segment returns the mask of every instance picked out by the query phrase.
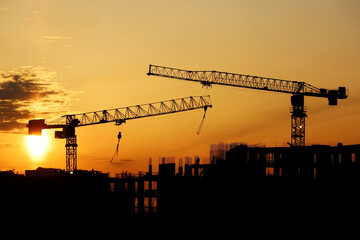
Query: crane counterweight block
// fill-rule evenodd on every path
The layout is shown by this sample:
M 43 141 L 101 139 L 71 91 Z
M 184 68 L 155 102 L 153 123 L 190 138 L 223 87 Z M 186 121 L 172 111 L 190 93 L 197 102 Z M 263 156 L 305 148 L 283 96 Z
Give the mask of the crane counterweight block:
M 328 97 L 329 105 L 333 105 L 333 106 L 337 105 L 337 100 L 339 99 L 343 99 L 347 98 L 347 91 L 345 87 L 339 87 L 338 90 L 329 90 L 328 93 Z
M 30 120 L 27 125 L 28 129 L 28 134 L 31 135 L 36 135 L 41 136 L 42 134 L 42 130 L 45 129 L 46 124 L 45 123 L 45 119 L 37 119 L 33 120 Z
M 62 139 L 66 138 L 75 137 L 75 127 L 71 126 L 63 126 L 63 130 L 61 131 L 55 131 L 55 138 L 58 139 Z
M 65 126 L 66 125 L 61 125 L 57 124 L 53 125 L 49 124 L 46 123 L 45 119 L 35 119 L 33 120 L 29 120 L 27 125 L 28 129 L 28 135 L 36 135 L 41 136 L 42 134 L 42 130 L 45 129 L 61 128 Z

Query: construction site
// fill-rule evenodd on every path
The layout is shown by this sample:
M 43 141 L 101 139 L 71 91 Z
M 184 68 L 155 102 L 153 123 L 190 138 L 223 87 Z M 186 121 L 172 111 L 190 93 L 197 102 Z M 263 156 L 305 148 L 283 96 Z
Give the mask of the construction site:
M 34 119 L 29 121 L 27 126 L 29 135 L 41 135 L 43 129 L 62 129 L 55 132 L 55 139 L 66 139 L 66 169 L 39 168 L 20 174 L 10 171 L 0 172 L 1 206 L 8 206 L 9 211 L 56 212 L 58 216 L 91 212 L 101 218 L 115 217 L 115 221 L 130 223 L 160 223 L 185 221 L 189 223 L 227 221 L 254 221 L 258 224 L 268 224 L 270 219 L 276 216 L 284 223 L 291 221 L 298 223 L 305 217 L 324 220 L 330 216 L 334 221 L 346 211 L 357 212 L 359 195 L 356 191 L 360 185 L 360 145 L 344 145 L 339 143 L 335 146 L 305 144 L 305 120 L 307 112 L 304 102 L 304 96 L 328 99 L 329 105 L 337 105 L 339 99 L 347 99 L 348 91 L 344 86 L 334 90 L 315 87 L 307 83 L 254 76 L 212 71 L 191 71 L 150 65 L 148 75 L 198 82 L 207 88 L 213 84 L 290 94 L 291 129 L 289 147 L 265 147 L 265 144 L 249 145 L 245 143 L 220 143 L 210 145 L 209 161 L 197 157 L 191 158 L 159 157 L 158 172 L 153 172 L 153 159 L 149 159 L 148 169 L 137 174 L 132 174 L 125 171 L 113 177 L 96 170 L 80 170 L 77 166 L 77 137 L 75 131 L 77 127 L 101 124 L 112 122 L 119 126 L 129 120 L 199 109 L 204 109 L 204 115 L 197 134 L 200 133 L 207 109 L 214 107 L 209 96 L 188 97 L 114 109 L 67 115 L 51 121 L 43 119 Z M 116 156 L 122 135 L 119 131 L 116 152 Z
M 227 151 L 224 159 L 222 154 L 210 156 L 215 160 L 207 164 L 202 164 L 200 158 L 194 159 L 188 158 L 184 165 L 182 160 L 171 157 L 160 159 L 159 172 L 152 172 L 152 159 L 149 159 L 149 167 L 147 171 L 139 174 L 122 173 L 110 178 L 105 172 L 78 170 L 71 173 L 61 169 L 39 168 L 35 170 L 27 170 L 24 175 L 8 171 L 0 172 L 1 206 L 6 206 L 10 212 L 33 212 L 38 214 L 42 212 L 57 212 L 57 217 L 69 215 L 74 211 L 78 214 L 91 213 L 106 219 L 114 216 L 114 221 L 130 223 L 158 223 L 182 221 L 190 223 L 209 221 L 214 222 L 221 220 L 237 221 L 257 219 L 258 224 L 265 224 L 263 221 L 277 217 L 279 221 L 286 220 L 299 221 L 304 217 L 312 217 L 320 221 L 328 217 L 337 222 L 341 219 L 335 219 L 350 211 L 355 214 L 358 209 L 359 196 L 357 190 L 360 183 L 360 145 L 336 146 L 315 145 L 297 148 L 283 147 L 268 148 L 264 147 L 250 147 L 242 143 Z M 218 144 L 221 149 L 223 144 Z

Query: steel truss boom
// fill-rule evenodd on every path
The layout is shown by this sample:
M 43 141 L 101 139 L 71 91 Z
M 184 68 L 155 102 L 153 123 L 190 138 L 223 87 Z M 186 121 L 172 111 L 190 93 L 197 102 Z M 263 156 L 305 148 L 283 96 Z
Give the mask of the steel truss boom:
M 329 90 L 316 87 L 304 82 L 284 80 L 272 78 L 238 74 L 215 71 L 192 71 L 154 65 L 149 65 L 149 70 L 148 75 L 152 75 L 170 78 L 192 81 L 199 82 L 206 86 L 210 86 L 213 84 L 230 86 L 247 88 L 278 92 L 294 94 L 301 94 L 306 96 L 325 97 L 325 98 L 329 97 Z M 338 99 L 347 97 L 345 91 L 343 92 L 339 92 L 335 95 Z
M 70 122 L 66 124 L 74 123 L 76 119 L 76 127 L 105 123 L 112 122 L 121 123 L 127 120 L 134 119 L 142 118 L 173 113 L 187 111 L 207 107 L 211 107 L 211 100 L 209 95 L 204 96 L 193 96 L 152 103 L 119 108 L 106 110 L 69 115 L 65 115 L 58 119 L 52 121 L 49 123 L 61 125 L 68 121 Z

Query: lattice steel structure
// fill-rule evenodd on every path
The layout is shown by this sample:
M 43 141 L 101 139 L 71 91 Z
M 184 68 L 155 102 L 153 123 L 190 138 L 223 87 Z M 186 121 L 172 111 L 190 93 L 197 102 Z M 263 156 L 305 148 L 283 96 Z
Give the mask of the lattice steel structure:
M 184 98 L 181 98 L 141 105 L 137 105 L 126 107 L 83 113 L 70 115 L 66 115 L 52 121 L 49 123 L 56 124 L 62 124 L 66 123 L 68 125 L 75 121 L 77 127 L 97 124 L 111 122 L 115 122 L 116 124 L 120 124 L 126 120 L 149 117 L 154 116 L 168 114 L 202 108 L 211 107 L 211 100 L 209 95 L 204 96 L 192 96 Z
M 66 150 L 66 170 L 69 171 L 73 171 L 77 169 L 77 146 L 78 148 L 76 136 L 72 136 L 74 137 L 67 137 L 66 140 L 66 146 L 65 144 Z
M 345 87 L 340 87 L 336 90 L 330 90 L 316 87 L 304 82 L 293 81 L 264 77 L 215 71 L 192 71 L 154 65 L 149 65 L 149 71 L 147 75 L 152 75 L 183 80 L 198 82 L 205 86 L 212 86 L 212 84 L 229 86 L 246 88 L 292 94 L 291 101 L 292 106 L 291 109 L 291 146 L 305 146 L 305 128 L 306 108 L 304 105 L 304 96 L 308 96 L 328 98 L 329 105 L 337 105 L 337 99 L 345 99 L 348 97 L 348 93 Z
M 55 132 L 55 138 L 66 138 L 66 170 L 71 172 L 77 169 L 77 141 L 75 132 L 75 128 L 78 127 L 113 122 L 117 125 L 124 123 L 128 120 L 162 115 L 193 110 L 202 108 L 206 110 L 208 107 L 212 107 L 210 96 L 206 94 L 206 96 L 193 96 L 146 104 L 100 111 L 90 112 L 77 114 L 65 115 L 58 119 L 45 123 L 45 119 L 30 120 L 28 126 L 30 135 L 41 135 L 42 129 L 48 129 L 61 128 L 64 130 Z

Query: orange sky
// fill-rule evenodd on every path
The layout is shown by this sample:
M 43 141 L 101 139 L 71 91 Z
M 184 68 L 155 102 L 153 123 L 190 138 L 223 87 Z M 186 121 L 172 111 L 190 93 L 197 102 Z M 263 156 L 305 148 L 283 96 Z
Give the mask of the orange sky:
M 0 80 L 1 113 L 0 126 L 0 170 L 14 169 L 19 171 L 39 167 L 65 168 L 65 140 L 53 140 L 53 131 L 45 131 L 50 136 L 47 150 L 42 159 L 35 159 L 28 151 L 26 131 L 22 124 L 33 118 L 54 119 L 66 113 L 77 113 L 128 106 L 209 93 L 214 107 L 208 111 L 201 134 L 195 134 L 203 116 L 202 110 L 144 119 L 128 121 L 121 129 L 123 133 L 117 158 L 112 165 L 110 161 L 115 149 L 119 128 L 110 123 L 101 125 L 78 128 L 78 168 L 83 169 L 94 169 L 113 173 L 127 170 L 134 172 L 147 170 L 148 157 L 152 157 L 155 166 L 160 156 L 209 156 L 209 144 L 221 142 L 246 142 L 250 144 L 263 143 L 269 146 L 284 146 L 290 139 L 290 95 L 219 86 L 206 90 L 199 84 L 177 80 L 146 76 L 149 64 L 154 64 L 192 70 L 215 70 L 307 82 L 318 87 L 327 88 L 348 87 L 350 95 L 347 100 L 340 100 L 337 107 L 327 106 L 327 99 L 306 98 L 305 103 L 308 109 L 306 144 L 360 144 L 360 96 L 360 2 L 355 0 L 308 0 L 300 1 L 278 0 L 273 1 L 259 0 L 250 1 L 210 0 L 193 1 L 97 0 L 88 1 L 40 0 L 1 0 L 0 5 L 0 72 L 4 75 Z M 36 74 L 36 85 L 24 81 L 22 86 L 38 90 L 44 94 L 20 96 L 4 87 L 4 82 L 12 80 L 11 76 L 18 75 L 24 76 L 26 72 Z

